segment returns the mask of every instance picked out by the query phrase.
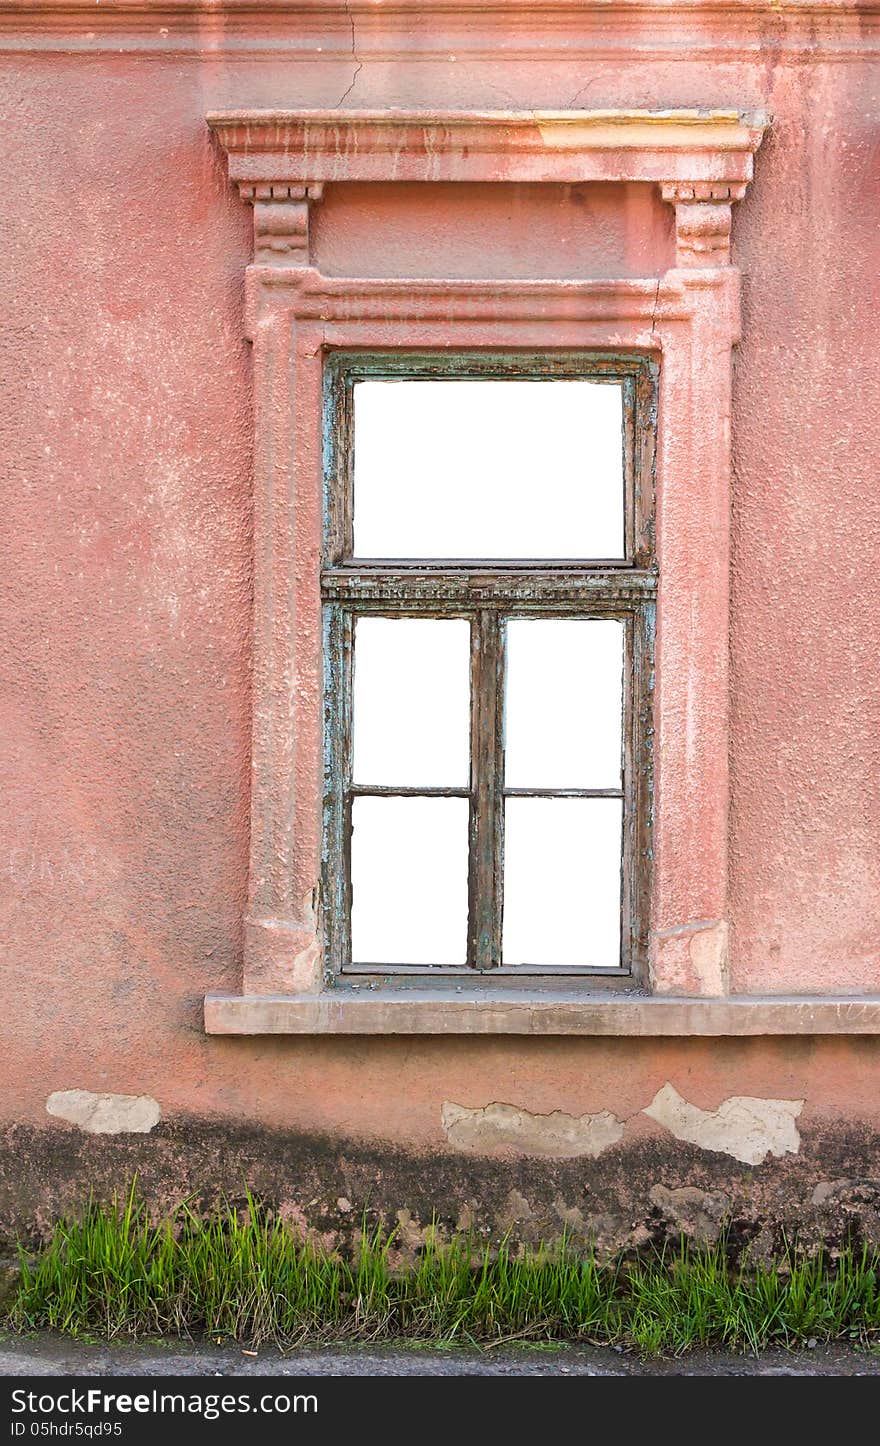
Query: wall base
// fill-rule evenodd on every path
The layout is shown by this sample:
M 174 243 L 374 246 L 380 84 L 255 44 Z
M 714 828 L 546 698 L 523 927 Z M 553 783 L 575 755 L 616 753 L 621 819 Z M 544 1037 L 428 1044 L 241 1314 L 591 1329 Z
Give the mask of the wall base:
M 564 1232 L 578 1245 L 594 1243 L 601 1257 L 686 1235 L 697 1241 L 714 1241 L 725 1228 L 732 1245 L 764 1258 L 781 1251 L 785 1239 L 797 1239 L 809 1249 L 865 1241 L 880 1247 L 880 1176 L 877 1134 L 866 1127 L 813 1128 L 802 1132 L 800 1152 L 753 1166 L 667 1138 L 649 1138 L 604 1149 L 600 1158 L 546 1159 L 508 1153 L 478 1155 L 452 1151 L 417 1153 L 334 1138 L 225 1125 L 190 1117 L 160 1124 L 149 1136 L 90 1137 L 74 1130 L 9 1126 L 0 1137 L 0 1232 L 6 1239 L 43 1237 L 59 1214 L 79 1211 L 90 1191 L 103 1200 L 128 1189 L 136 1172 L 142 1196 L 159 1215 L 189 1194 L 197 1209 L 209 1209 L 220 1193 L 243 1204 L 246 1185 L 290 1223 L 331 1247 L 347 1248 L 359 1234 L 364 1219 L 396 1228 L 400 1253 L 414 1253 L 435 1218 L 440 1233 L 472 1229 L 480 1239 L 496 1239 L 508 1232 L 516 1242 L 553 1241 Z

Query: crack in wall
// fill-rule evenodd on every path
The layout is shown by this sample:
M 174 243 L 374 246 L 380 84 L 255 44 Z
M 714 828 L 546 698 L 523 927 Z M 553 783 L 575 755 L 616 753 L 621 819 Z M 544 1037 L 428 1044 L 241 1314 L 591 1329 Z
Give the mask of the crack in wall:
M 337 103 L 337 108 L 341 107 L 353 90 L 360 73 L 363 68 L 363 64 L 357 52 L 356 43 L 355 21 L 350 5 L 346 4 L 346 11 L 351 29 L 351 55 L 355 63 L 355 68 L 351 81 Z
M 654 296 L 653 298 L 651 324 L 651 334 L 654 335 L 656 330 L 656 320 L 659 301 L 660 278 L 658 277 L 655 282 Z
M 573 109 L 584 93 L 598 82 L 599 76 L 594 76 L 587 80 L 579 87 L 571 98 L 566 104 L 566 109 Z

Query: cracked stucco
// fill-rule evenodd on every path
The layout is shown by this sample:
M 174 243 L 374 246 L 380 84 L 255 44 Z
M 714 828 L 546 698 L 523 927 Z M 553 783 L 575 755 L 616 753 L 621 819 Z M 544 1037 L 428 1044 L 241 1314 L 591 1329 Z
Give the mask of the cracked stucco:
M 770 1155 L 778 1157 L 799 1152 L 801 1141 L 795 1122 L 803 1107 L 804 1100 L 767 1099 L 739 1096 L 726 1098 L 715 1111 L 705 1111 L 687 1102 L 671 1084 L 667 1082 L 643 1112 L 666 1128 L 678 1139 L 707 1150 L 724 1153 L 747 1164 L 760 1164 Z
M 161 1107 L 155 1099 L 146 1095 L 139 1096 L 109 1093 L 95 1093 L 84 1090 L 75 1089 L 51 1093 L 46 1100 L 46 1110 L 48 1114 L 67 1121 L 90 1134 L 149 1133 L 161 1118 Z
M 573 1116 L 558 1110 L 545 1115 L 532 1113 L 505 1103 L 492 1103 L 482 1108 L 468 1108 L 452 1102 L 444 1102 L 441 1108 L 441 1121 L 447 1138 L 451 1144 L 463 1150 L 482 1153 L 506 1147 L 524 1154 L 561 1158 L 584 1156 L 594 1158 L 623 1137 L 624 1124 L 607 1110 L 594 1115 Z
M 363 68 L 363 62 L 358 54 L 355 23 L 354 17 L 349 7 L 345 6 L 351 29 L 351 58 L 355 68 L 350 82 L 337 103 L 337 108 L 341 107 L 353 91 L 359 75 Z

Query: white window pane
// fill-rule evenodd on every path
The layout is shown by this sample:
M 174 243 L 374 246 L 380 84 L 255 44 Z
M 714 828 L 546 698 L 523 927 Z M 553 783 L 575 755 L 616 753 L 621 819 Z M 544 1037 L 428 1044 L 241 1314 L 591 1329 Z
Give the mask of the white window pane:
M 468 620 L 358 617 L 355 626 L 353 701 L 353 776 L 356 783 L 381 785 L 467 787 L 469 779 L 470 679 L 470 628 Z
M 486 380 L 359 381 L 354 387 L 354 549 L 356 557 L 419 558 L 621 558 L 624 554 L 622 434 L 622 384 L 580 380 Z
M 355 963 L 453 965 L 466 963 L 468 894 L 468 799 L 459 798 L 353 798 L 351 866 L 352 896 L 352 956 Z
M 619 788 L 621 784 L 622 705 L 624 626 L 618 619 L 578 620 L 513 619 L 507 624 L 507 655 L 505 784 L 512 788 Z
M 504 964 L 567 965 L 585 967 L 617 967 L 620 962 L 620 938 L 622 803 L 616 799 L 537 799 L 515 798 L 506 800 L 503 942 Z

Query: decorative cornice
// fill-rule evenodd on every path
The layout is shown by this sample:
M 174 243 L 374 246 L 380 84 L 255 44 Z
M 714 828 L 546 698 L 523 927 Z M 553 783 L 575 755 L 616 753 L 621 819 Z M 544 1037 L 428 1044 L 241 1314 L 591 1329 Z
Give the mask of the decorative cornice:
M 249 110 L 210 112 L 205 118 L 228 155 L 230 177 L 255 208 L 255 260 L 286 266 L 309 266 L 308 211 L 325 183 L 376 181 L 415 182 L 659 182 L 664 199 L 675 205 L 678 265 L 686 267 L 717 267 L 729 262 L 730 206 L 743 196 L 753 172 L 753 157 L 768 123 L 765 115 L 731 110 L 456 111 L 439 112 L 392 110 Z
M 688 14 L 730 15 L 734 22 L 744 16 L 834 17 L 874 15 L 880 12 L 880 0 L 680 0 L 672 7 L 667 0 L 586 0 L 525 0 L 385 0 L 381 11 L 388 15 L 501 13 L 507 16 L 574 15 L 589 19 L 590 13 L 635 15 L 669 13 L 671 9 Z M 11 18 L 59 20 L 114 16 L 139 17 L 152 21 L 166 16 L 226 20 L 244 16 L 264 17 L 346 13 L 365 15 L 377 13 L 377 0 L 100 0 L 100 15 L 96 15 L 96 0 L 4 0 L 3 13 Z
M 547 182 L 622 181 L 679 182 L 695 185 L 745 185 L 752 177 L 752 159 L 768 122 L 764 115 L 728 110 L 409 111 L 392 109 L 343 111 L 337 110 L 249 110 L 210 112 L 205 118 L 229 156 L 230 177 L 238 182 L 441 181 L 518 181 Z
M 675 5 L 666 0 L 382 0 L 108 0 L 2 0 L 0 7 L 0 50 L 99 57 L 132 53 L 153 59 L 186 57 L 195 61 L 275 55 L 330 70 L 357 58 L 361 65 L 402 61 L 462 65 L 466 58 L 482 57 L 497 63 L 533 58 L 606 59 L 732 60 L 791 54 L 811 65 L 831 56 L 846 61 L 877 53 L 880 42 L 880 0 L 682 0 Z M 336 93 L 336 79 L 328 77 L 329 95 Z M 383 95 L 386 77 L 380 77 L 378 94 Z

